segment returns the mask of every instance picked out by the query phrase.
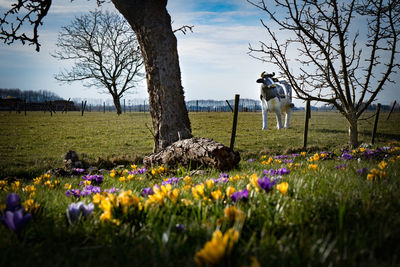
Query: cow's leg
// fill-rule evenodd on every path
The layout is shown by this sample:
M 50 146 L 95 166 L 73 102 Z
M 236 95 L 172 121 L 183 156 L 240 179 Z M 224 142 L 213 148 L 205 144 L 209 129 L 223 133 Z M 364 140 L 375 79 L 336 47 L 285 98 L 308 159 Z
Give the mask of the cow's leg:
M 292 113 L 292 108 L 289 107 L 286 111 L 285 120 L 285 128 L 288 129 L 289 127 L 290 118 Z
M 262 108 L 262 121 L 263 119 L 262 129 L 265 130 L 267 129 L 267 105 L 265 100 L 263 99 L 261 100 Z
M 282 129 L 282 117 L 280 109 L 279 108 L 276 112 L 277 128 L 278 129 Z

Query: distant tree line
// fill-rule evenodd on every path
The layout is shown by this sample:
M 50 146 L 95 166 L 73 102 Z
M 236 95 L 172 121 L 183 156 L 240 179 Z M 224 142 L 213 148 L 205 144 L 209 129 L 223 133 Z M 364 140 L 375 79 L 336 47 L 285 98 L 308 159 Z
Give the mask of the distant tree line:
M 63 100 L 63 98 L 52 92 L 44 90 L 40 90 L 36 91 L 32 90 L 22 90 L 15 88 L 7 89 L 9 88 L 0 88 L 0 98 L 5 99 L 3 98 L 12 97 L 17 98 L 22 100 L 26 100 L 29 103 L 35 103 L 51 101 L 59 100 Z

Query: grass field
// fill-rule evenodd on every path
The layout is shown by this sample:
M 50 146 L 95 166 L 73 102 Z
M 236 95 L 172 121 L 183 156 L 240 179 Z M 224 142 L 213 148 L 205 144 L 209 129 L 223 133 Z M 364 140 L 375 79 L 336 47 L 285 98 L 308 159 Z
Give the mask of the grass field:
M 69 150 L 75 150 L 80 154 L 84 154 L 85 159 L 95 165 L 105 161 L 114 163 L 130 161 L 139 164 L 144 156 L 152 153 L 153 139 L 149 128 L 152 128 L 151 119 L 148 113 L 128 113 L 118 116 L 114 113 L 104 113 L 97 112 L 87 113 L 82 117 L 79 112 L 71 112 L 67 114 L 58 113 L 50 117 L 49 113 L 33 112 L 26 114 L 28 115 L 0 112 L 0 178 L 9 176 L 14 177 L 27 178 L 37 176 L 49 169 L 61 166 L 64 154 Z M 302 149 L 303 144 L 304 112 L 295 112 L 292 117 L 290 129 L 281 131 L 275 129 L 275 118 L 269 113 L 269 130 L 261 131 L 261 113 L 239 113 L 235 150 L 239 151 L 243 160 L 252 157 L 258 157 L 264 154 L 281 154 L 289 150 L 298 151 Z M 336 112 L 312 112 L 309 129 L 308 142 L 308 148 L 316 150 L 330 150 L 344 147 L 348 143 L 347 125 L 343 118 Z M 190 113 L 190 117 L 194 136 L 211 138 L 228 146 L 230 142 L 232 125 L 232 113 Z M 381 144 L 393 139 L 400 140 L 400 114 L 392 114 L 390 120 L 386 120 L 387 114 L 381 114 L 375 143 Z M 359 127 L 360 135 L 358 139 L 362 142 L 370 142 L 374 119 L 371 114 L 366 114 L 367 120 L 361 120 Z
M 347 136 L 346 124 L 338 114 L 331 112 L 313 112 L 310 124 L 308 149 L 302 149 L 304 113 L 294 113 L 290 130 L 280 131 L 274 130 L 275 118 L 269 117 L 269 130 L 261 131 L 261 113 L 240 113 L 235 149 L 241 152 L 242 160 L 237 169 L 224 173 L 208 169 L 201 175 L 190 175 L 189 169 L 167 170 L 160 166 L 151 170 L 142 169 L 141 158 L 152 151 L 152 136 L 146 125 L 151 123 L 149 115 L 136 113 L 122 115 L 95 113 L 86 113 L 84 117 L 77 113 L 59 114 L 28 113 L 26 117 L 21 114 L 0 113 L 0 214 L 3 223 L 0 228 L 0 266 L 7 266 L 267 266 L 400 266 L 400 142 L 392 140 L 400 140 L 400 114 L 394 114 L 386 121 L 387 114 L 381 114 L 375 145 L 346 150 Z M 190 113 L 193 134 L 229 144 L 232 119 L 231 113 Z M 45 170 L 61 166 L 63 154 L 70 149 L 75 150 L 93 164 L 110 164 L 110 169 L 98 175 L 86 175 L 85 170 L 75 177 L 60 177 L 44 174 Z M 367 120 L 359 121 L 360 140 L 369 144 L 373 125 L 372 114 L 366 114 Z M 125 161 L 138 165 L 114 168 L 113 163 L 118 165 Z

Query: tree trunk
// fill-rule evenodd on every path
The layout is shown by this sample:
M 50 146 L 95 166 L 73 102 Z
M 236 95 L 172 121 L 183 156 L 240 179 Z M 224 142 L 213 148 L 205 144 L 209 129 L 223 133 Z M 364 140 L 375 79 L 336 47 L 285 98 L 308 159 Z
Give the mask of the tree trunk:
M 131 25 L 137 36 L 141 49 L 145 65 L 151 117 L 153 123 L 155 143 L 154 152 L 157 152 L 178 140 L 192 137 L 190 123 L 184 99 L 177 49 L 177 41 L 171 27 L 171 19 L 166 9 L 167 0 L 112 0 L 115 6 Z
M 193 169 L 201 166 L 206 167 L 216 168 L 220 170 L 228 170 L 234 168 L 240 162 L 240 154 L 221 144 L 209 139 L 201 138 L 192 138 L 178 141 L 157 153 L 156 153 L 144 158 L 144 163 L 146 167 L 153 167 L 156 165 L 166 164 L 170 167 L 189 166 Z
M 117 113 L 117 115 L 119 115 L 123 112 L 122 111 L 120 103 L 120 98 L 117 96 L 113 95 L 113 100 Z
M 352 148 L 356 148 L 358 145 L 358 120 L 356 114 L 354 114 L 350 113 L 349 116 L 348 120 L 349 126 L 349 143 Z

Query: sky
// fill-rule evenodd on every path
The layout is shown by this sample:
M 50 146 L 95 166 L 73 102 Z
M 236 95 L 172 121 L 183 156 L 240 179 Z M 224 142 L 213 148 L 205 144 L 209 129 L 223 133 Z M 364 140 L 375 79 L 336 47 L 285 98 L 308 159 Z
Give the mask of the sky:
M 259 86 L 256 82 L 262 71 L 279 72 L 271 63 L 264 63 L 249 56 L 249 44 L 256 48 L 260 41 L 268 42 L 268 36 L 259 19 L 268 20 L 267 14 L 249 4 L 246 0 L 198 0 L 194 1 L 180 0 L 169 0 L 167 7 L 173 21 L 172 28 L 176 29 L 184 25 L 194 25 L 193 33 L 183 34 L 177 31 L 178 49 L 182 79 L 186 100 L 204 100 L 208 99 L 219 100 L 233 99 L 235 94 L 239 94 L 241 98 L 259 99 Z M 12 45 L 0 44 L 0 88 L 18 88 L 22 90 L 49 90 L 66 99 L 86 99 L 90 102 L 97 101 L 111 101 L 110 96 L 93 87 L 89 88 L 83 86 L 81 82 L 75 82 L 68 84 L 61 84 L 54 79 L 54 75 L 66 68 L 71 67 L 72 63 L 57 60 L 50 55 L 56 48 L 57 35 L 63 26 L 69 25 L 74 18 L 90 10 L 98 9 L 95 0 L 74 0 L 71 4 L 70 0 L 53 0 L 52 6 L 39 31 L 39 39 L 41 43 L 41 52 L 36 52 L 33 46 L 23 45 L 16 43 Z M 399 101 L 399 83 L 395 85 L 389 84 L 376 100 L 380 103 L 389 105 L 395 100 Z M 136 99 L 140 103 L 148 97 L 145 80 L 126 98 L 132 100 Z M 3 14 L 13 0 L 0 0 L 0 14 Z M 112 3 L 102 5 L 101 9 L 117 12 Z M 304 106 L 304 101 L 295 99 L 295 106 Z M 392 77 L 400 82 L 399 75 Z M 290 51 L 295 56 L 297 51 Z

